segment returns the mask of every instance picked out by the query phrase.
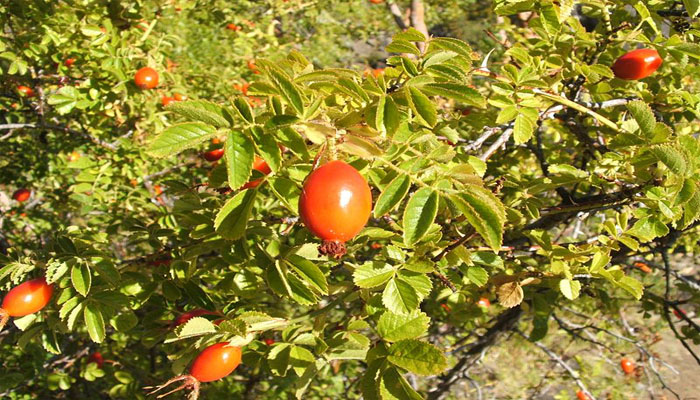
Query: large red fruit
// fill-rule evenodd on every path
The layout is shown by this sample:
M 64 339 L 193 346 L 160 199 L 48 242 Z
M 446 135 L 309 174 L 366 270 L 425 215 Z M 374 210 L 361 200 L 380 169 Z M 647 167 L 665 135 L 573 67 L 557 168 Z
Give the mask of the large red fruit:
M 217 161 L 223 157 L 224 153 L 224 149 L 215 149 L 204 153 L 203 156 L 207 161 L 213 162 Z
M 623 370 L 625 374 L 629 375 L 635 372 L 635 367 L 634 362 L 626 358 L 622 358 L 620 362 L 622 370 Z
M 152 68 L 148 67 L 143 67 L 137 71 L 134 77 L 135 84 L 142 89 L 151 89 L 155 88 L 158 84 L 159 76 L 156 70 Z
M 576 393 L 578 400 L 590 400 L 590 398 L 586 393 L 581 390 L 580 390 Z
M 200 382 L 209 382 L 218 380 L 227 376 L 234 371 L 241 362 L 242 351 L 240 347 L 232 346 L 227 346 L 228 342 L 222 342 L 208 347 L 199 354 L 194 360 L 190 369 L 190 374 Z
M 332 161 L 316 169 L 306 178 L 299 201 L 299 212 L 302 220 L 307 228 L 315 235 L 324 241 L 318 250 L 323 254 L 327 254 L 340 258 L 346 251 L 344 243 L 354 237 L 364 227 L 368 220 L 372 209 L 372 197 L 370 188 L 365 179 L 351 166 L 341 161 Z
M 613 65 L 612 69 L 616 77 L 625 80 L 637 80 L 645 78 L 649 76 L 657 70 L 661 65 L 663 60 L 655 49 L 638 49 L 629 52 L 617 59 Z
M 265 175 L 270 174 L 271 170 L 269 166 L 265 161 L 265 160 L 260 157 L 256 155 L 255 156 L 253 165 L 253 169 L 258 171 Z M 249 182 L 242 186 L 242 189 L 245 189 L 257 187 L 262 181 L 262 179 L 257 179 Z
M 53 293 L 53 286 L 46 283 L 46 280 L 42 277 L 25 282 L 10 290 L 4 298 L 2 304 L 0 311 L 0 329 L 1 331 L 9 317 L 20 317 L 35 313 L 44 308 L 49 302 Z
M 21 188 L 14 192 L 12 198 L 13 196 L 13 199 L 19 202 L 23 202 L 29 199 L 31 195 L 31 191 L 25 188 Z

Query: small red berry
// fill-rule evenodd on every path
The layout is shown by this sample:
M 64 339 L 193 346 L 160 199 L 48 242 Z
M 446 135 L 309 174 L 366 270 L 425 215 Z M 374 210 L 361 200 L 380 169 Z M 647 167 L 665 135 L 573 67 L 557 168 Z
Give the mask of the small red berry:
M 223 157 L 224 153 L 224 149 L 214 149 L 203 154 L 204 159 L 208 161 L 213 162 L 217 161 Z
M 626 358 L 622 358 L 620 362 L 621 367 L 625 374 L 629 375 L 635 372 L 635 366 L 634 362 Z
M 17 88 L 17 89 L 20 94 L 21 95 L 27 97 L 33 97 L 34 95 L 35 94 L 33 89 L 29 87 L 21 85 L 20 84 Z
M 103 357 L 100 352 L 95 352 L 93 353 L 92 353 L 88 360 L 88 364 L 91 363 L 97 363 L 98 368 L 102 368 L 104 361 Z
M 173 97 L 163 96 L 161 100 L 163 107 L 167 107 L 171 103 L 176 101 Z
M 264 339 L 265 344 L 269 346 L 273 345 L 275 342 L 275 340 L 270 338 L 265 338 L 267 339 Z
M 271 170 L 268 164 L 259 156 L 255 155 L 253 166 L 253 169 L 258 171 L 265 175 L 270 174 Z M 245 189 L 257 187 L 262 181 L 262 179 L 257 179 L 249 182 L 243 185 L 241 189 Z
M 64 61 L 64 65 L 67 67 L 71 67 L 76 61 L 76 59 L 74 58 L 68 58 Z
M 185 323 L 191 319 L 195 317 L 206 315 L 217 315 L 217 313 L 202 309 L 196 309 L 191 311 L 186 312 L 177 317 L 173 322 L 173 326 L 178 326 Z
M 13 196 L 13 199 L 19 202 L 23 202 L 29 199 L 31 195 L 31 191 L 25 188 L 21 188 L 14 192 L 12 198 Z
M 488 298 L 484 297 L 482 297 L 477 301 L 477 305 L 480 307 L 486 308 L 490 307 L 491 304 Z

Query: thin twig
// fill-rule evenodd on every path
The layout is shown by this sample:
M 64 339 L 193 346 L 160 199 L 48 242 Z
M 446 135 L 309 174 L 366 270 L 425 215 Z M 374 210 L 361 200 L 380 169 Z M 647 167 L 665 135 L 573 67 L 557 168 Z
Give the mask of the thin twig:
M 578 373 L 571 368 L 563 359 L 551 350 L 538 341 L 536 342 L 530 342 L 532 343 L 543 351 L 554 361 L 558 363 L 561 367 L 565 369 L 568 374 L 573 378 L 579 388 L 583 391 L 593 400 L 596 400 L 580 379 Z M 514 331 L 524 338 L 529 342 L 528 338 L 520 330 L 516 329 Z

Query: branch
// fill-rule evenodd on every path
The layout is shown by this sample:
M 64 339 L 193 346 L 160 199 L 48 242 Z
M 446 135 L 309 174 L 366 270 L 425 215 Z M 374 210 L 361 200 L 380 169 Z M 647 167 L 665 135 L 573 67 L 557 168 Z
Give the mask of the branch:
M 399 7 L 393 0 L 389 0 L 386 4 L 387 8 L 392 15 L 399 28 L 402 30 L 408 29 L 408 26 L 402 15 L 401 11 Z
M 65 132 L 83 137 L 100 146 L 113 151 L 117 150 L 116 146 L 100 139 L 96 138 L 91 135 L 71 129 L 66 126 L 62 126 L 49 124 L 21 123 L 13 123 L 9 124 L 0 124 L 0 130 L 29 128 L 32 129 L 46 129 Z
M 505 145 L 510 138 L 513 132 L 513 128 L 509 128 L 504 131 L 501 135 L 479 158 L 483 161 L 487 161 L 500 147 Z
M 511 330 L 519 320 L 522 314 L 522 309 L 518 306 L 507 310 L 499 315 L 496 322 L 488 329 L 486 333 L 478 338 L 475 342 L 471 343 L 464 357 L 459 360 L 456 365 L 440 378 L 441 382 L 433 389 L 428 392 L 428 400 L 437 400 L 442 398 L 448 391 L 453 384 L 463 377 L 478 359 L 473 359 L 474 356 L 481 354 L 494 344 L 501 334 Z
M 580 379 L 577 373 L 559 356 L 551 350 L 541 343 L 537 341 L 538 342 L 530 342 L 542 350 L 554 361 L 558 363 L 561 367 L 565 369 L 568 374 L 573 378 L 579 388 L 583 391 L 593 400 L 596 400 Z M 514 331 L 524 338 L 530 343 L 529 339 L 519 330 L 517 329 Z
M 681 336 L 670 317 L 670 314 L 668 310 L 668 305 L 666 305 L 663 310 L 664 310 L 664 316 L 667 322 L 674 333 L 676 337 L 686 349 L 693 357 L 700 366 L 700 359 L 683 337 Z M 664 248 L 661 253 L 664 264 L 665 270 L 665 292 L 664 299 L 667 303 L 671 300 L 669 299 L 670 293 L 670 261 L 668 257 L 668 249 Z
M 424 6 L 421 0 L 412 0 L 411 7 L 411 12 L 410 16 L 411 22 L 412 27 L 421 32 L 427 39 L 429 36 L 427 27 L 425 23 L 425 11 Z M 417 45 L 422 54 L 425 49 L 425 42 L 418 42 Z

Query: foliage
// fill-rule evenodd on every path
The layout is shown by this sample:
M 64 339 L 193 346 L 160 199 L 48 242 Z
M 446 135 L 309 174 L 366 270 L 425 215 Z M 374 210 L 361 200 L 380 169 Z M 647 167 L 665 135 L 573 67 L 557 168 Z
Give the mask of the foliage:
M 223 340 L 245 348 L 236 378 L 203 385 L 206 398 L 258 397 L 412 399 L 447 395 L 502 332 L 517 332 L 513 343 L 551 357 L 547 341 L 562 333 L 584 341 L 589 330 L 616 363 L 621 352 L 640 351 L 639 364 L 657 361 L 641 339 L 629 339 L 613 319 L 628 310 L 641 310 L 644 318 L 663 317 L 683 343 L 700 343 L 700 331 L 691 318 L 672 317 L 674 311 L 697 312 L 698 284 L 677 269 L 696 252 L 700 211 L 699 74 L 698 1 L 675 2 L 589 1 L 581 9 L 572 2 L 496 0 L 480 23 L 500 21 L 492 39 L 428 35 L 415 28 L 397 31 L 388 7 L 363 1 L 140 1 L 110 2 L 35 0 L 0 4 L 0 68 L 2 75 L 0 150 L 0 278 L 5 289 L 41 274 L 56 286 L 53 303 L 41 312 L 13 320 L 0 337 L 3 352 L 1 392 L 10 398 L 145 398 L 144 388 L 184 372 L 199 350 Z M 298 220 L 298 201 L 304 179 L 317 164 L 333 159 L 345 159 L 366 178 L 373 190 L 374 214 L 340 261 L 318 254 L 317 241 Z M 637 82 L 615 79 L 609 65 L 636 46 L 658 49 L 665 63 L 652 77 Z M 572 397 L 576 384 L 598 397 L 622 398 L 624 390 L 611 387 L 611 373 L 581 354 L 575 361 L 584 369 L 568 378 Z M 432 26 L 484 8 L 484 2 L 444 2 L 426 1 L 426 21 Z M 147 65 L 160 72 L 160 85 L 144 92 L 133 83 L 133 72 Z M 199 156 L 213 147 L 212 138 L 223 142 L 224 159 L 212 165 Z M 215 312 L 174 327 L 174 318 L 196 308 Z M 9 199 L 22 186 L 32 189 L 32 198 L 22 205 Z M 102 370 L 86 359 L 96 349 L 109 358 Z M 161 96 L 183 93 L 190 98 L 161 107 Z M 355 43 L 374 40 L 370 56 L 360 57 Z M 252 168 L 257 154 L 273 171 L 267 176 Z M 600 22 L 588 32 L 580 21 L 581 12 Z M 20 96 L 17 84 L 35 88 L 36 97 Z M 651 274 L 641 274 L 639 264 L 654 267 Z M 482 296 L 498 304 L 480 308 Z M 262 179 L 259 186 L 241 188 L 253 179 Z M 367 74 L 366 66 L 388 68 Z M 673 11 L 690 21 L 682 25 Z

